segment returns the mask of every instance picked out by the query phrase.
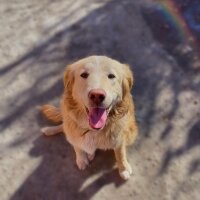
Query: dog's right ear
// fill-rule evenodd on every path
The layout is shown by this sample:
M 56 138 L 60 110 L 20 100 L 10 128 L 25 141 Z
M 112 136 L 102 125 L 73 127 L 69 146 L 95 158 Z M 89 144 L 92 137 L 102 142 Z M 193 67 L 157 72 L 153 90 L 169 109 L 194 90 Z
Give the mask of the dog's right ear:
M 64 80 L 63 78 L 64 84 L 64 88 L 68 90 L 69 91 L 73 90 L 72 89 L 73 84 L 74 80 L 74 72 L 72 68 L 73 68 L 72 65 L 70 65 L 65 69 L 64 76 Z

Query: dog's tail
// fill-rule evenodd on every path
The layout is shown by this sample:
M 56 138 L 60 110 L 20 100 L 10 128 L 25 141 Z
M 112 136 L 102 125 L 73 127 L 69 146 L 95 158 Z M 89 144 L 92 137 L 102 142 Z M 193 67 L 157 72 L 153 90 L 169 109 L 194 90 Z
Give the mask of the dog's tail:
M 44 116 L 49 120 L 55 123 L 61 123 L 62 121 L 62 117 L 60 109 L 48 104 L 47 104 L 45 105 L 44 105 L 39 108 Z

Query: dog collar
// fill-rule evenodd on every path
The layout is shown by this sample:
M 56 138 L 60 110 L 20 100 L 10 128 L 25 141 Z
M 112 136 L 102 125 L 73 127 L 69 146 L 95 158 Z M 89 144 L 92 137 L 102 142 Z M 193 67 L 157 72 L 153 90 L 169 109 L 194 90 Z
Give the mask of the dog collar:
M 87 129 L 89 130 L 84 131 L 82 135 L 80 136 L 83 136 L 89 132 L 91 130 Z

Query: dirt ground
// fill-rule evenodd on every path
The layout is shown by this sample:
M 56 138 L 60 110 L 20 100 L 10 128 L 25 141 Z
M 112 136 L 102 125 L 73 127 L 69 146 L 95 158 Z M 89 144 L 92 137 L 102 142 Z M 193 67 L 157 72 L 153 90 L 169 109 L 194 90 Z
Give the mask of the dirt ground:
M 0 1 L 0 90 L 1 94 L 0 111 L 0 200 L 85 200 L 89 199 L 102 200 L 112 199 L 141 200 L 200 200 L 200 80 L 198 50 L 194 49 L 184 39 L 180 39 L 178 30 L 159 15 L 159 3 L 152 0 L 122 0 L 81 0 L 77 1 L 67 0 L 25 0 Z M 129 160 L 133 168 L 134 173 L 130 180 L 125 182 L 120 179 L 116 170 L 114 155 L 111 151 L 104 152 L 98 151 L 95 159 L 89 168 L 84 171 L 78 171 L 75 165 L 75 157 L 72 147 L 67 143 L 62 135 L 47 138 L 41 134 L 40 128 L 48 124 L 41 116 L 36 107 L 41 104 L 49 102 L 58 105 L 63 88 L 62 77 L 65 66 L 77 59 L 94 54 L 101 54 L 109 56 L 130 65 L 134 72 L 135 82 L 133 93 L 140 133 L 136 143 L 128 149 Z M 193 1 L 185 0 L 187 7 L 183 5 L 183 11 L 189 13 L 188 9 Z M 194 29 L 194 34 L 198 43 L 198 30 Z

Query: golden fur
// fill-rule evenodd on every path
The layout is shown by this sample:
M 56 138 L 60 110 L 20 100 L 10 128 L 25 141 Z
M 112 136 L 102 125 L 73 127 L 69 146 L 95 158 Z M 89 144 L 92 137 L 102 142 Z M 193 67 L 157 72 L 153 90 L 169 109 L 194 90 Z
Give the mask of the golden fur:
M 42 131 L 47 135 L 53 135 L 59 132 L 64 132 L 66 139 L 73 145 L 76 155 L 76 162 L 79 169 L 84 169 L 94 157 L 96 149 L 114 149 L 115 154 L 120 176 L 124 179 L 128 179 L 132 172 L 131 167 L 126 158 L 126 146 L 133 143 L 137 135 L 138 129 L 135 120 L 134 106 L 131 93 L 130 93 L 133 83 L 133 75 L 129 67 L 105 56 L 90 56 L 74 63 L 67 67 L 64 74 L 64 91 L 59 109 L 49 105 L 44 105 L 41 109 L 43 114 L 52 121 L 58 123 L 60 122 L 60 125 L 52 127 L 43 128 Z M 87 120 L 87 114 L 85 109 L 85 105 L 89 105 L 86 95 L 88 92 L 83 90 L 92 89 L 93 85 L 96 87 L 101 87 L 105 90 L 109 97 L 105 100 L 110 106 L 107 120 L 105 125 L 102 129 L 98 130 L 91 129 Z M 92 74 L 90 79 L 86 79 L 84 80 L 80 78 L 78 73 L 83 71 L 87 70 Z M 116 77 L 114 80 L 108 80 L 104 73 L 111 72 L 108 70 L 114 70 Z M 94 80 L 92 79 L 92 75 L 94 76 Z

